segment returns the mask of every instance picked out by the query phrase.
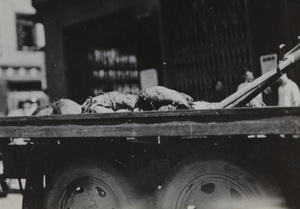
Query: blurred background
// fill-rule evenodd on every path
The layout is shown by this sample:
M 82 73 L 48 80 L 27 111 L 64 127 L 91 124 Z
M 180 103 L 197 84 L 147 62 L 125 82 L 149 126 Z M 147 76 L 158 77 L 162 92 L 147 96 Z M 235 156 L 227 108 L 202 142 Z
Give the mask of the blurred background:
M 45 67 L 45 52 L 44 54 L 45 41 L 44 26 L 36 19 L 36 9 L 32 7 L 31 0 L 0 0 L 0 116 L 30 115 L 38 104 L 48 102 L 49 98 L 44 92 L 47 88 L 46 72 Z
M 273 68 L 278 61 L 279 44 L 285 43 L 288 50 L 297 43 L 297 37 L 300 33 L 300 2 L 296 0 L 184 0 L 59 0 L 0 0 L 0 114 L 4 116 L 23 115 L 30 114 L 39 104 L 52 102 L 61 98 L 68 98 L 82 104 L 87 97 L 97 95 L 102 92 L 116 90 L 134 93 L 147 86 L 159 84 L 189 94 L 196 100 L 208 100 L 215 90 L 215 85 L 221 80 L 225 97 L 236 91 L 237 87 L 243 80 L 243 72 L 248 69 L 257 77 Z M 277 85 L 273 84 L 271 94 L 264 95 L 264 102 L 268 105 L 277 105 Z M 292 70 L 288 76 L 300 85 L 300 70 Z M 293 67 L 300 69 L 299 64 Z

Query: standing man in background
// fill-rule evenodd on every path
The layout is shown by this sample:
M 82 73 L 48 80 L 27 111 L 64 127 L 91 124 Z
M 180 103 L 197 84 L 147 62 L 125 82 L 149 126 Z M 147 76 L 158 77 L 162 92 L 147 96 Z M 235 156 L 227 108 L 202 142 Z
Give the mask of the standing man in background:
M 239 85 L 237 89 L 238 90 L 239 90 L 243 88 L 254 80 L 254 77 L 252 72 L 248 70 L 246 72 L 245 70 L 244 76 L 245 82 L 244 82 L 240 84 Z M 259 94 L 254 98 L 260 102 L 263 102 L 262 94 L 261 93 Z
M 226 94 L 224 88 L 223 82 L 220 80 L 218 80 L 215 85 L 214 91 L 210 97 L 209 97 L 208 101 L 211 102 L 219 102 L 226 98 Z
M 285 73 L 279 80 L 280 84 L 279 88 L 278 89 L 278 105 L 281 106 L 287 107 L 290 106 L 300 106 L 300 93 L 299 88 L 296 83 L 289 79 Z

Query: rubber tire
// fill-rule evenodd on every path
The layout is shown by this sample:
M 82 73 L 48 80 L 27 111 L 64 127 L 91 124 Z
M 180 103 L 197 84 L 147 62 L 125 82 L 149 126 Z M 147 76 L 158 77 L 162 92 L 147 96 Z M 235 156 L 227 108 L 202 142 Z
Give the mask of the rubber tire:
M 102 185 L 98 186 L 102 189 L 104 195 L 99 194 L 93 201 L 98 199 L 99 201 L 99 196 L 103 197 L 105 194 L 109 200 L 113 199 L 117 205 L 111 208 L 118 209 L 125 209 L 134 208 L 129 205 L 132 201 L 133 193 L 131 187 L 118 171 L 113 168 L 105 162 L 98 162 L 87 160 L 81 160 L 81 161 L 72 163 L 61 169 L 57 171 L 51 179 L 49 184 L 47 185 L 45 194 L 43 200 L 43 209 L 59 209 L 76 208 L 80 205 L 81 209 L 83 204 L 87 204 L 86 208 L 93 208 L 88 202 L 92 200 L 86 200 L 87 202 L 82 203 L 77 201 L 75 204 L 79 204 L 71 207 L 66 205 L 71 203 L 66 201 L 68 194 L 70 199 L 75 196 L 75 192 L 74 188 L 80 188 L 81 186 L 85 189 L 84 183 L 89 183 L 90 180 Z M 96 203 L 94 208 L 99 208 L 95 206 L 100 202 L 95 201 Z M 83 196 L 87 199 L 89 197 Z M 103 204 L 99 206 L 102 208 Z M 73 195 L 70 198 L 70 194 Z M 116 205 L 114 204 L 108 204 L 111 205 Z M 95 190 L 90 190 L 94 192 Z M 94 193 L 92 194 L 94 198 Z M 72 204 L 73 198 L 71 202 Z
M 199 160 L 199 158 L 193 158 L 189 159 L 186 159 L 173 169 L 172 173 L 166 181 L 159 192 L 158 197 L 158 209 L 187 209 L 191 208 L 204 209 L 209 208 L 220 209 L 218 208 L 227 209 L 227 208 L 234 209 L 241 208 L 246 209 L 253 208 L 269 208 L 270 205 L 274 206 L 280 206 L 284 205 L 283 199 L 277 189 L 274 187 L 263 188 L 267 185 L 260 183 L 249 174 L 237 166 L 227 161 L 217 160 Z M 232 187 L 229 193 L 222 191 L 226 190 L 216 189 L 222 185 L 223 183 L 224 187 Z M 231 192 L 237 196 L 240 202 L 234 202 L 230 196 Z M 221 192 L 221 196 L 225 195 L 226 199 L 219 198 Z M 205 185 L 208 186 L 205 191 Z M 216 196 L 214 200 L 214 195 Z

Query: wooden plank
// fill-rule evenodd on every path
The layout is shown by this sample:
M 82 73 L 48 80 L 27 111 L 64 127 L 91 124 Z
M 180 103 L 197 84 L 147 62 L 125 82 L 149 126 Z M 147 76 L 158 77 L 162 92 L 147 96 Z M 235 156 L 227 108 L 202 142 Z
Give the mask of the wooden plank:
M 264 119 L 221 122 L 207 122 L 183 121 L 179 122 L 175 121 L 158 123 L 151 123 L 147 124 L 139 123 L 126 123 L 115 125 L 92 125 L 64 124 L 49 126 L 50 125 L 40 126 L 29 125 L 21 126 L 0 126 L 0 137 L 5 138 L 9 137 L 16 138 L 20 137 L 31 138 L 62 138 L 103 137 L 137 137 L 160 136 L 201 136 L 224 135 L 238 135 L 261 134 L 300 134 L 300 116 L 286 116 L 284 117 L 277 117 Z
M 162 112 L 155 111 L 151 112 L 118 113 L 100 114 L 59 115 L 0 118 L 0 138 L 14 138 L 18 137 L 45 138 L 75 137 L 136 137 L 159 136 L 191 136 L 228 135 L 269 134 L 300 134 L 299 128 L 300 114 L 300 108 L 242 108 L 238 109 L 200 110 L 189 110 Z
M 121 124 L 125 122 L 148 123 L 152 123 L 174 121 L 183 121 L 212 122 L 237 121 L 247 119 L 251 120 L 284 116 L 300 116 L 300 107 L 286 108 L 276 108 L 245 108 L 227 109 L 205 110 L 182 110 L 162 112 L 156 111 L 140 112 L 118 113 L 92 114 L 62 115 L 38 116 L 12 117 L 6 117 L 0 118 L 0 126 L 12 126 L 35 125 L 79 124 L 84 125 L 101 124 L 105 125 L 112 124 Z

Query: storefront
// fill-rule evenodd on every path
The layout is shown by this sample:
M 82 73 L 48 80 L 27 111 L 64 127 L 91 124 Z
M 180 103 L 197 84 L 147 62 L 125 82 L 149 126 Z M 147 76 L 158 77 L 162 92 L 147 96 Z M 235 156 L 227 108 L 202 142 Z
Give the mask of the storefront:
M 29 115 L 36 109 L 37 105 L 49 102 L 48 97 L 44 92 L 47 88 L 46 74 L 45 69 L 45 58 L 43 49 L 45 45 L 45 39 L 43 25 L 36 20 L 35 17 L 36 10 L 32 6 L 30 1 L 0 0 L 0 84 L 0 116 L 14 116 Z
M 293 0 L 277 1 L 237 0 L 223 1 L 191 0 L 187 1 L 173 0 L 109 0 L 90 1 L 78 0 L 74 1 L 34 0 L 33 3 L 46 30 L 46 63 L 49 94 L 52 101 L 63 97 L 67 97 L 81 103 L 89 96 L 95 95 L 103 91 L 109 91 L 116 90 L 134 92 L 138 91 L 140 87 L 140 71 L 148 69 L 155 69 L 158 74 L 158 84 L 166 86 L 186 93 L 198 100 L 207 100 L 213 94 L 215 83 L 222 80 L 226 96 L 236 91 L 239 83 L 243 82 L 243 73 L 246 68 L 252 70 L 256 77 L 262 74 L 260 56 L 278 53 L 278 44 L 285 43 L 288 49 L 297 42 L 296 38 L 300 31 L 292 25 L 299 25 L 298 11 L 300 4 Z M 300 73 L 295 71 L 289 76 L 299 83 Z M 276 90 L 274 87 L 272 98 L 270 104 L 276 104 Z

